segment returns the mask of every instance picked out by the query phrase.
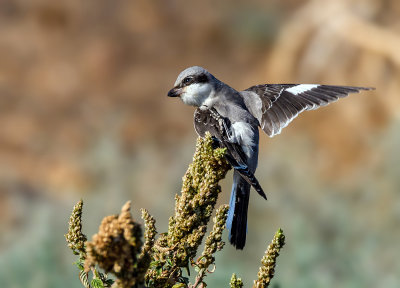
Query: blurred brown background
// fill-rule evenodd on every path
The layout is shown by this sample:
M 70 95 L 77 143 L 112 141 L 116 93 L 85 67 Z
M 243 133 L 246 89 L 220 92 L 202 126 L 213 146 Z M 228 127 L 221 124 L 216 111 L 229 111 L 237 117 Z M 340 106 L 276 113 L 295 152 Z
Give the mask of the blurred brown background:
M 198 65 L 205 67 L 218 78 L 239 90 L 261 83 L 317 83 L 376 87 L 377 91 L 357 94 L 314 112 L 304 113 L 278 136 L 271 139 L 263 134 L 257 175 L 270 199 L 266 202 L 252 194 L 250 206 L 248 242 L 244 251 L 235 251 L 229 244 L 217 258 L 217 272 L 208 279 L 209 287 L 227 287 L 232 272 L 238 273 L 249 288 L 256 275 L 260 259 L 275 230 L 280 226 L 287 234 L 287 244 L 280 257 L 275 282 L 280 287 L 400 287 L 400 281 L 400 109 L 400 2 L 395 0 L 257 1 L 105 1 L 1 0 L 0 8 L 0 282 L 2 287 L 80 287 L 72 256 L 65 244 L 66 223 L 73 205 L 82 197 L 86 203 L 84 209 L 85 232 L 89 235 L 95 232 L 103 215 L 117 212 L 125 200 L 132 200 L 137 218 L 139 207 L 145 207 L 158 218 L 157 227 L 160 232 L 166 231 L 168 217 L 172 214 L 174 193 L 179 192 L 182 176 L 191 160 L 196 137 L 192 127 L 192 108 L 166 96 L 180 71 L 189 66 Z M 223 185 L 222 203 L 228 202 L 232 178 L 229 174 Z

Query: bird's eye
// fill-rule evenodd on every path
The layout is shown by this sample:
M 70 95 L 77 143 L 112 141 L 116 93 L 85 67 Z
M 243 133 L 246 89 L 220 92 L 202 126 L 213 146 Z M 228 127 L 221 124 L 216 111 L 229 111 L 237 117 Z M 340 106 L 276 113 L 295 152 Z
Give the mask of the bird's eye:
M 184 77 L 183 83 L 186 84 L 190 83 L 191 82 L 193 78 L 191 77 L 186 77 L 185 79 Z

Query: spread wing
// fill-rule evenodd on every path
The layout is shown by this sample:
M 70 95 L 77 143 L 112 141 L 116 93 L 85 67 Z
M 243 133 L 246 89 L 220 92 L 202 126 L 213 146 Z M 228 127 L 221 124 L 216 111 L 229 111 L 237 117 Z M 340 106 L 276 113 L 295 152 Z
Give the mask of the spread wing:
M 194 126 L 197 133 L 200 137 L 204 137 L 206 132 L 210 133 L 214 140 L 214 143 L 217 147 L 226 148 L 226 152 L 225 157 L 235 170 L 239 172 L 239 173 L 262 197 L 266 199 L 266 196 L 263 190 L 255 176 L 249 169 L 247 165 L 246 155 L 240 145 L 233 140 L 234 138 L 231 134 L 231 123 L 228 118 L 222 116 L 213 108 L 199 108 L 195 110 L 194 119 Z
M 306 110 L 313 110 L 326 105 L 339 99 L 346 96 L 351 93 L 356 93 L 362 90 L 370 90 L 374 88 L 343 86 L 336 86 L 312 84 L 266 84 L 253 86 L 241 92 L 244 99 L 245 103 L 249 110 L 258 120 L 262 129 L 268 136 L 272 137 L 277 134 L 302 112 Z

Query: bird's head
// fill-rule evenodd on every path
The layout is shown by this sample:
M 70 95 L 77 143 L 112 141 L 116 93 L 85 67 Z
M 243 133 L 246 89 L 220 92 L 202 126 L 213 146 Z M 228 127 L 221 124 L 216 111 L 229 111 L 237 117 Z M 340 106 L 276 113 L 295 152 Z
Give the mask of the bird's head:
M 183 102 L 188 105 L 199 107 L 205 104 L 206 101 L 208 100 L 215 90 L 215 86 L 216 80 L 213 75 L 209 73 L 206 69 L 198 66 L 194 66 L 189 68 L 188 68 L 181 72 L 178 77 L 173 88 L 168 92 L 168 97 L 180 97 Z

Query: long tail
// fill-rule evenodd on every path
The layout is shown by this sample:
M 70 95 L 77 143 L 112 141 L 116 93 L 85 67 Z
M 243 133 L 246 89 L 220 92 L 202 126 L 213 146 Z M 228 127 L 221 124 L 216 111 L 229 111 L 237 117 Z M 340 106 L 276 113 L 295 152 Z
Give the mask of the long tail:
M 247 166 L 234 166 L 235 171 L 237 171 L 245 181 L 249 183 L 256 191 L 261 196 L 266 200 L 267 200 L 267 197 L 261 186 L 258 181 L 254 174 L 251 172 Z
M 227 226 L 230 232 L 229 235 L 229 240 L 232 245 L 237 249 L 243 249 L 245 245 L 246 240 L 247 226 L 247 217 L 249 200 L 250 190 L 250 184 L 245 180 L 242 177 L 237 171 L 234 171 L 234 176 L 229 209 L 227 221 Z

